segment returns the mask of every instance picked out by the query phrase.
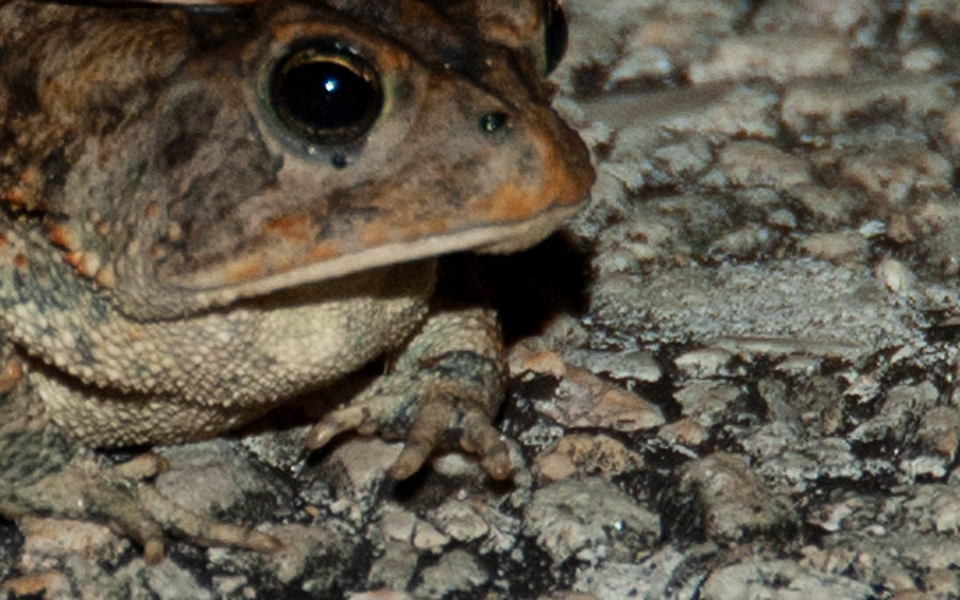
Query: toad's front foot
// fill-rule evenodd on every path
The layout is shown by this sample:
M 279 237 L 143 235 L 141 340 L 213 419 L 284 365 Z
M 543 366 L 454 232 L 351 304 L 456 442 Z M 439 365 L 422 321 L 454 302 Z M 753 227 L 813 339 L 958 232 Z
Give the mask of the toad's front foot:
M 438 446 L 457 446 L 479 456 L 484 470 L 495 479 L 506 479 L 512 471 L 508 448 L 492 424 L 504 393 L 505 373 L 498 327 L 492 310 L 473 309 L 439 314 L 428 319 L 420 333 L 414 337 L 394 363 L 391 371 L 378 379 L 349 405 L 328 415 L 308 434 L 307 447 L 313 449 L 323 446 L 339 433 L 354 429 L 364 434 L 376 433 L 406 440 L 405 448 L 391 470 L 391 476 L 402 480 L 416 472 Z
M 165 533 L 171 534 L 201 546 L 231 546 L 266 552 L 276 551 L 282 545 L 277 538 L 239 526 L 219 523 L 181 508 L 160 495 L 154 487 L 144 480 L 154 476 L 167 467 L 161 457 L 149 454 L 113 467 L 102 467 L 91 455 L 83 453 L 74 454 L 55 427 L 49 426 L 40 430 L 0 431 L 0 515 L 12 518 L 35 515 L 98 521 L 138 542 L 143 547 L 145 560 L 154 564 L 163 558 Z

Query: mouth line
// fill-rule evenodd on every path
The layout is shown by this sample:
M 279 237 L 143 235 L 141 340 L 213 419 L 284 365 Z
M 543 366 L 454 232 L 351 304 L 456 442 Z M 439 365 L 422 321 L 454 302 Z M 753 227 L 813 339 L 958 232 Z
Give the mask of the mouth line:
M 389 243 L 352 254 L 345 255 L 242 281 L 230 281 L 222 269 L 173 279 L 169 283 L 186 293 L 204 296 L 214 305 L 235 305 L 238 300 L 266 298 L 283 291 L 316 286 L 320 289 L 354 288 L 366 272 L 368 277 L 383 276 L 383 270 L 436 257 L 453 252 L 473 250 L 483 252 L 506 253 L 534 245 L 555 229 L 556 223 L 578 211 L 580 203 L 572 206 L 559 207 L 518 223 L 502 223 L 406 242 Z

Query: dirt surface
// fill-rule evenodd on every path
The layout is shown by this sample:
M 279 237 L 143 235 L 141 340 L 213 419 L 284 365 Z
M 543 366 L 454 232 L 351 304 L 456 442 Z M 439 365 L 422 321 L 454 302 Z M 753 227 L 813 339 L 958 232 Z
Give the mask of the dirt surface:
M 766 0 L 567 0 L 572 44 L 556 79 L 561 91 L 557 105 L 593 146 L 599 175 L 590 206 L 569 227 L 566 238 L 515 259 L 479 261 L 495 281 L 511 338 L 512 391 L 501 420 L 522 468 L 507 486 L 486 482 L 476 464 L 456 454 L 442 457 L 412 481 L 394 485 L 383 476 L 399 448 L 376 440 L 349 438 L 327 454 L 302 457 L 303 425 L 165 451 L 173 467 L 157 481 L 161 491 L 191 508 L 273 532 L 288 542 L 287 550 L 272 556 L 172 544 L 162 565 L 145 566 L 136 547 L 99 526 L 40 520 L 0 524 L 0 579 L 9 598 L 151 598 L 554 599 L 960 599 L 960 478 L 954 475 L 960 438 L 960 205 L 954 191 L 954 162 L 960 155 L 960 110 L 956 98 L 960 3 L 945 0 Z

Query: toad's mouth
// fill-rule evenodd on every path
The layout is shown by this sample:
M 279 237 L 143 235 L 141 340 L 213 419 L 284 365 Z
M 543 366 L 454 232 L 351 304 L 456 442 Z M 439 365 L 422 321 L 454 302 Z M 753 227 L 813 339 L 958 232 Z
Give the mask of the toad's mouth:
M 380 300 L 394 298 L 429 297 L 435 285 L 436 259 L 429 258 L 424 260 L 416 260 L 398 264 L 390 264 L 321 281 L 307 278 L 303 282 L 282 286 L 265 293 L 241 298 L 227 305 L 215 310 L 219 312 L 229 312 L 235 310 L 257 310 L 266 312 L 320 305 L 329 302 L 351 301 L 366 297 Z
M 467 231 L 433 236 L 412 241 L 389 243 L 366 250 L 361 253 L 328 258 L 322 261 L 274 273 L 269 273 L 269 265 L 262 264 L 262 256 L 249 256 L 236 260 L 226 268 L 213 271 L 195 273 L 172 280 L 178 287 L 200 291 L 215 304 L 223 304 L 241 298 L 255 298 L 258 303 L 269 296 L 274 302 L 284 298 L 302 298 L 318 294 L 329 297 L 331 284 L 368 271 L 383 271 L 394 265 L 421 262 L 426 259 L 461 250 L 501 253 L 517 251 L 536 244 L 554 231 L 558 220 L 573 215 L 579 208 L 578 204 L 518 223 L 495 224 Z M 333 296 L 342 292 L 332 291 Z

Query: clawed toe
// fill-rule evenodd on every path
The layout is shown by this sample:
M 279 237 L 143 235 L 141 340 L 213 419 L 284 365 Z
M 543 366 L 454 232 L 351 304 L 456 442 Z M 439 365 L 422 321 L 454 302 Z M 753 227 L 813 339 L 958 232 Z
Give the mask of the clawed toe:
M 484 470 L 494 479 L 504 479 L 510 476 L 511 463 L 507 446 L 491 423 L 504 393 L 505 373 L 495 315 L 486 309 L 467 309 L 433 315 L 392 365 L 393 371 L 380 377 L 347 407 L 332 412 L 308 434 L 306 445 L 311 450 L 327 444 L 337 435 L 349 430 L 406 440 L 405 447 L 389 473 L 396 479 L 404 479 L 414 474 L 438 447 L 453 445 L 479 457 Z
M 353 406 L 338 410 L 327 416 L 308 433 L 305 443 L 306 448 L 312 451 L 320 448 L 326 445 L 336 436 L 347 431 L 358 429 L 370 418 L 370 412 L 365 406 Z
M 489 418 L 483 411 L 455 400 L 434 398 L 422 401 L 418 407 L 412 425 L 403 425 L 409 418 L 397 408 L 405 405 L 394 398 L 379 398 L 382 405 L 377 408 L 371 407 L 378 400 L 367 400 L 368 404 L 352 406 L 333 412 L 316 425 L 307 436 L 306 445 L 311 451 L 327 444 L 336 436 L 352 429 L 364 435 L 379 433 L 402 437 L 405 441 L 404 449 L 390 470 L 390 477 L 399 480 L 407 479 L 420 469 L 434 451 L 450 443 L 457 444 L 465 451 L 480 457 L 482 469 L 493 479 L 502 480 L 509 477 L 512 467 L 507 446 L 502 440 L 499 433 L 489 422 Z M 389 404 L 393 410 L 383 410 L 384 404 Z
M 473 453 L 481 457 L 481 466 L 490 477 L 496 480 L 505 480 L 510 476 L 512 465 L 509 454 L 509 449 L 502 439 L 499 431 L 492 426 L 481 414 L 468 419 L 469 424 L 465 423 L 465 431 L 460 443 L 465 451 Z

